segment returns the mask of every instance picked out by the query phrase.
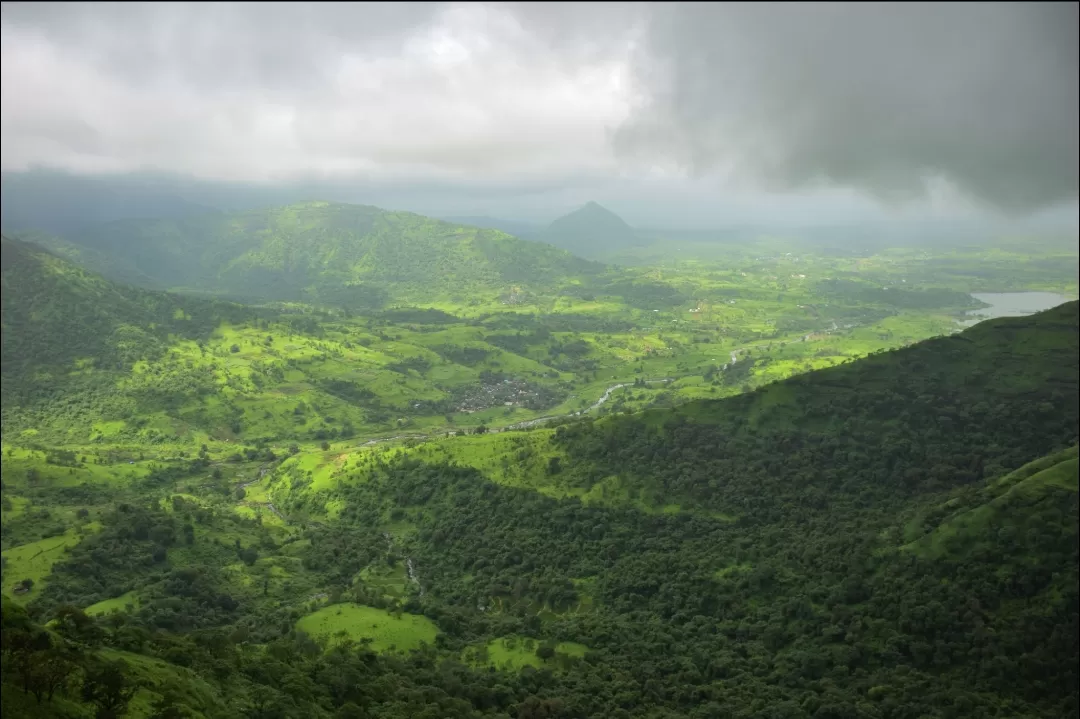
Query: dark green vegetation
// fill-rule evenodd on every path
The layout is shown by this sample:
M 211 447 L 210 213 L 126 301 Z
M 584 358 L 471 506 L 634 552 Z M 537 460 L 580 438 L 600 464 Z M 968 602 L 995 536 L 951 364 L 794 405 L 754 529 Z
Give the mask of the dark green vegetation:
M 549 246 L 522 241 L 499 231 L 458 226 L 405 212 L 390 212 L 367 206 L 315 202 L 280 208 L 226 214 L 217 212 L 176 219 L 130 219 L 92 225 L 71 232 L 63 239 L 35 236 L 41 242 L 107 276 L 124 281 L 148 280 L 155 289 L 179 289 L 249 300 L 302 301 L 357 310 L 376 310 L 391 299 L 464 301 L 471 296 L 499 295 L 518 287 L 551 290 L 596 272 L 600 267 Z
M 299 445 L 286 433 L 236 444 L 175 434 L 154 443 L 135 433 L 120 441 L 51 443 L 4 416 L 4 589 L 26 612 L 4 600 L 4 716 L 105 716 L 125 704 L 131 716 L 284 717 L 875 717 L 1077 717 L 1078 555 L 1078 302 L 1029 317 L 988 321 L 963 332 L 787 379 L 735 397 L 564 423 L 557 427 L 365 446 L 359 441 Z M 488 360 L 470 344 L 438 338 L 431 352 L 462 367 Z M 369 386 L 327 372 L 325 391 L 362 401 Z M 505 332 L 507 346 L 528 348 L 551 339 L 529 325 Z M 255 350 L 229 334 L 224 359 Z M 568 363 L 580 351 L 566 338 L 556 338 Z M 431 372 L 414 361 L 390 373 Z
M 3 716 L 262 717 L 1057 717 L 1076 715 L 1077 303 L 1024 319 L 991 321 L 947 338 L 959 315 L 978 305 L 966 292 L 1028 287 L 1075 293 L 1075 250 L 1055 246 L 955 251 L 829 252 L 774 242 L 712 247 L 717 256 L 619 268 L 588 263 L 544 244 L 373 208 L 314 203 L 275 210 L 81 227 L 63 240 L 35 233 L 3 242 Z M 259 298 L 259 307 L 222 302 L 222 296 Z M 199 297 L 147 288 L 198 289 Z

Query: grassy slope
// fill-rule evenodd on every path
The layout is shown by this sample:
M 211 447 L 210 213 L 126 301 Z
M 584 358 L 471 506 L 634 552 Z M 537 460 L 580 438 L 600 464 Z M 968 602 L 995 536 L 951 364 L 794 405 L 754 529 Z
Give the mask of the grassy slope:
M 105 280 L 37 246 L 4 237 L 2 241 L 2 281 L 3 371 L 5 395 L 21 392 L 41 381 L 52 381 L 51 371 L 73 362 L 79 368 L 120 366 L 161 353 L 171 337 L 201 338 L 226 318 L 247 318 L 255 313 L 237 306 L 136 289 Z
M 367 206 L 315 202 L 225 215 L 209 215 L 182 220 L 125 220 L 97 227 L 69 238 L 73 243 L 119 259 L 118 265 L 143 273 L 163 288 L 182 287 L 204 292 L 257 299 L 310 301 L 359 308 L 378 306 L 390 295 L 399 298 L 467 297 L 472 293 L 499 294 L 519 286 L 536 288 L 566 283 L 579 275 L 593 273 L 600 267 L 552 247 L 520 240 L 498 231 L 458 226 L 410 213 L 390 212 Z
M 957 559 L 986 552 L 992 543 L 991 534 L 1008 533 L 1015 536 L 1030 534 L 1049 524 L 1041 513 L 1078 492 L 1079 467 L 1076 446 L 1068 450 L 1039 459 L 987 484 L 971 496 L 955 497 L 940 505 L 931 508 L 911 521 L 906 528 L 906 535 L 918 534 L 931 525 L 930 531 L 904 545 L 904 549 L 931 559 Z
M 376 651 L 407 651 L 424 643 L 433 644 L 437 633 L 437 627 L 426 617 L 407 614 L 395 616 L 385 610 L 349 603 L 327 606 L 298 620 L 297 629 L 331 643 L 338 639 L 339 635 L 355 641 L 370 639 L 370 647 Z
M 1077 386 L 1077 301 L 1028 317 L 987 321 L 956 335 L 929 340 L 910 347 L 873 356 L 770 384 L 752 393 L 723 399 L 691 402 L 674 409 L 652 409 L 636 414 L 598 419 L 593 426 L 611 445 L 634 457 L 633 441 L 619 439 L 644 426 L 656 431 L 671 420 L 686 420 L 701 428 L 716 425 L 719 432 L 746 437 L 774 431 L 793 438 L 802 433 L 844 433 L 852 417 L 830 409 L 858 401 L 860 396 L 878 395 L 889 399 L 877 415 L 859 418 L 858 431 L 866 435 L 902 427 L 916 410 L 926 407 L 926 395 L 912 394 L 906 377 L 913 372 L 929 384 L 920 391 L 946 387 L 961 407 L 957 420 L 986 403 L 1024 402 L 1026 397 L 1039 395 L 1075 415 Z M 669 512 L 701 505 L 676 494 L 650 498 L 650 478 L 641 476 L 636 487 L 627 486 L 627 477 L 634 474 L 634 460 L 623 464 L 614 453 L 601 462 L 585 461 L 572 448 L 555 441 L 556 430 L 539 428 L 528 431 L 441 439 L 404 451 L 429 461 L 449 461 L 475 467 L 499 483 L 533 489 L 555 497 L 575 496 L 586 502 L 634 505 L 643 510 Z M 403 451 L 390 446 L 370 451 L 390 457 Z M 550 461 L 559 457 L 565 470 L 552 474 Z M 953 418 L 940 419 L 943 433 Z M 905 412 L 904 402 L 914 403 Z

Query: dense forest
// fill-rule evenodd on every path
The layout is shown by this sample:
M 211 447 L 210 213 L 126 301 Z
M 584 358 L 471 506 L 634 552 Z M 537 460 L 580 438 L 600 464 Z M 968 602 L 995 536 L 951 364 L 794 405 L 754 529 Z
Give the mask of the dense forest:
M 1077 550 L 1078 302 L 1029 317 L 988 321 L 962 333 L 786 380 L 738 397 L 509 433 L 499 440 L 521 447 L 498 476 L 453 456 L 454 440 L 362 456 L 342 466 L 331 487 L 317 487 L 297 456 L 257 455 L 287 531 L 222 510 L 235 489 L 213 477 L 197 498 L 176 483 L 205 476 L 214 464 L 204 455 L 162 467 L 128 489 L 86 484 L 47 494 L 55 505 L 99 507 L 80 521 L 97 525 L 53 567 L 47 583 L 23 608 L 4 599 L 4 716 L 99 716 L 208 717 L 876 717 L 1064 717 L 1077 715 L 1078 557 Z M 584 502 L 579 496 L 599 488 L 613 501 Z M 356 621 L 369 621 L 373 634 L 353 634 Z M 111 601 L 119 612 L 86 612 Z M 31 531 L 28 518 L 4 531 Z

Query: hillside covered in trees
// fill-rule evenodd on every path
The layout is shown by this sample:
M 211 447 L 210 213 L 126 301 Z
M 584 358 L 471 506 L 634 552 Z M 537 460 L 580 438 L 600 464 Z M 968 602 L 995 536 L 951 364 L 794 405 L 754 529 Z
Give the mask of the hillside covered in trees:
M 4 585 L 20 588 L 4 606 L 4 707 L 11 716 L 113 716 L 126 706 L 133 716 L 278 717 L 649 717 L 874 717 L 1065 717 L 1077 715 L 1077 566 L 1078 302 L 1028 317 L 987 321 L 961 333 L 778 382 L 738 397 L 535 429 L 374 446 L 295 450 L 222 462 L 204 449 L 198 458 L 163 459 L 127 480 L 62 481 L 66 470 L 90 477 L 93 459 L 53 455 L 41 465 L 32 446 L 4 452 L 5 518 L 5 541 L 23 547 L 42 522 L 73 516 L 62 548 L 43 572 L 22 552 L 5 551 Z
M 465 299 L 473 294 L 498 295 L 516 287 L 552 289 L 571 284 L 600 271 L 602 266 L 578 258 L 552 246 L 520 240 L 502 232 L 452 224 L 406 212 L 394 212 L 368 206 L 321 202 L 311 202 L 275 208 L 232 213 L 210 212 L 174 219 L 128 219 L 90 225 L 59 238 L 35 232 L 26 236 L 106 276 L 159 289 L 180 289 L 253 301 L 300 301 L 368 311 L 378 309 L 391 300 Z

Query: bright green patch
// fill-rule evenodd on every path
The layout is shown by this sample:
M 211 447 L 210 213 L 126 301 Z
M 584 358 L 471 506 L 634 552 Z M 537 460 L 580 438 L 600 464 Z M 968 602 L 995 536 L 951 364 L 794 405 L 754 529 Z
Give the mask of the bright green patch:
M 9 549 L 2 553 L 6 565 L 3 574 L 3 593 L 20 603 L 24 603 L 39 595 L 54 564 L 63 559 L 65 549 L 76 545 L 88 534 L 100 530 L 100 523 L 89 523 L 80 528 L 69 528 L 64 534 L 40 540 Z M 24 580 L 31 580 L 33 584 L 29 592 L 15 591 Z
M 360 642 L 370 640 L 371 648 L 377 651 L 407 651 L 419 647 L 424 643 L 433 644 L 438 633 L 437 626 L 426 617 L 402 613 L 398 617 L 387 611 L 353 603 L 343 603 L 325 607 L 300 619 L 297 623 L 297 629 L 321 640 L 332 643 L 344 639 Z
M 115 612 L 122 612 L 129 611 L 129 608 L 137 608 L 140 602 L 136 593 L 132 591 L 118 597 L 101 601 L 89 606 L 84 610 L 87 615 L 95 616 L 100 615 L 106 615 Z
M 510 636 L 495 639 L 482 646 L 468 648 L 463 656 L 466 661 L 475 665 L 484 665 L 507 671 L 518 671 L 526 667 L 541 668 L 545 666 L 557 667 L 565 663 L 566 658 L 582 658 L 589 648 L 582 644 L 571 642 L 561 642 L 553 645 L 554 655 L 544 660 L 537 651 L 545 644 L 539 640 L 529 637 Z

